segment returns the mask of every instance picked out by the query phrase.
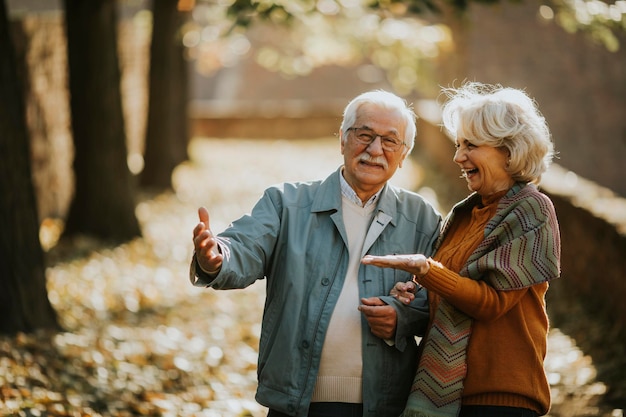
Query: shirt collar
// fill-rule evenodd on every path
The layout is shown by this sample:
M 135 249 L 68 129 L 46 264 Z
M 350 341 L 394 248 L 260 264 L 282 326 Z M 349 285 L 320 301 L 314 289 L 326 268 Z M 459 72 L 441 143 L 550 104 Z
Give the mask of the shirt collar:
M 363 205 L 363 203 L 354 190 L 348 183 L 345 179 L 343 175 L 343 170 L 341 170 L 340 175 L 340 183 L 342 196 L 348 199 L 356 204 L 361 207 L 366 208 L 375 203 L 382 192 L 382 188 L 376 193 L 367 201 Z

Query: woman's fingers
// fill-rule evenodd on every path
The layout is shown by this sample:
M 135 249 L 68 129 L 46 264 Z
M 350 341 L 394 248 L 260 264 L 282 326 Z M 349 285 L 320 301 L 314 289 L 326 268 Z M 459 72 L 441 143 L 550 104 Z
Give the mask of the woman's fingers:
M 361 259 L 362 264 L 372 265 L 380 267 L 388 267 L 405 270 L 414 274 L 422 269 L 425 263 L 427 263 L 427 258 L 421 254 L 416 254 L 412 255 L 387 255 L 381 256 L 367 255 Z
M 406 282 L 400 282 L 396 283 L 390 292 L 390 295 L 396 298 L 404 304 L 408 304 L 415 299 L 415 293 L 417 285 L 411 281 Z

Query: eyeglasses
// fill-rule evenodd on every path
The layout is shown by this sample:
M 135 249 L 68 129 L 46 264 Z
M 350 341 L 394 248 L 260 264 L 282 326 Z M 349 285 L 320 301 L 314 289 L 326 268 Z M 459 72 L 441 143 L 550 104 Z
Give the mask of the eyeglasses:
M 369 146 L 372 143 L 379 137 L 381 138 L 381 146 L 384 151 L 392 152 L 396 152 L 401 149 L 401 147 L 406 145 L 406 143 L 401 141 L 397 138 L 389 136 L 383 136 L 366 127 L 351 127 L 346 130 L 349 131 L 354 131 L 354 136 L 357 142 L 363 145 Z

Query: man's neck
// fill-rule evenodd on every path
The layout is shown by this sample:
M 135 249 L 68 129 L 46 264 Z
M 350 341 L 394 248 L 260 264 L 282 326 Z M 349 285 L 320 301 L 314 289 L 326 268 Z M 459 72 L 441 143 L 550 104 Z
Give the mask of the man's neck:
M 344 176 L 344 170 L 342 167 L 341 174 L 342 190 L 342 194 L 346 197 L 363 207 L 373 203 L 377 199 L 371 199 L 376 195 L 382 190 L 382 186 L 376 190 L 369 192 L 365 193 L 361 190 L 360 192 L 356 190 Z

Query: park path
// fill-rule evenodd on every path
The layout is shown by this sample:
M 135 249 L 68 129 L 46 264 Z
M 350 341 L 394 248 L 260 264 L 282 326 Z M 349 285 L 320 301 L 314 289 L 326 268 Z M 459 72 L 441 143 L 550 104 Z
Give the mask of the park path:
M 175 192 L 143 197 L 137 208 L 144 237 L 114 248 L 101 247 L 95 242 L 77 241 L 71 249 L 58 248 L 48 253 L 52 263 L 47 272 L 50 298 L 66 331 L 55 335 L 39 334 L 0 339 L 0 416 L 24 414 L 24 410 L 37 410 L 51 416 L 128 416 L 133 415 L 219 417 L 265 417 L 266 409 L 255 402 L 257 348 L 264 293 L 262 281 L 244 290 L 218 292 L 191 287 L 188 278 L 188 265 L 192 250 L 191 232 L 197 221 L 196 208 L 202 205 L 209 208 L 211 225 L 215 233 L 223 230 L 229 222 L 249 210 L 267 186 L 281 181 L 322 179 L 339 166 L 342 160 L 337 139 L 330 138 L 311 141 L 222 140 L 196 139 L 190 145 L 190 161 L 178 167 L 174 175 Z M 621 410 L 610 410 L 600 404 L 606 387 L 595 379 L 595 366 L 570 338 L 557 329 L 551 329 L 546 366 L 552 386 L 554 402 L 550 417 L 621 417 Z M 397 185 L 417 189 L 424 174 L 419 166 L 408 161 L 392 181 Z M 436 199 L 431 190 L 425 189 L 424 194 Z M 48 234 L 55 235 L 52 224 Z

